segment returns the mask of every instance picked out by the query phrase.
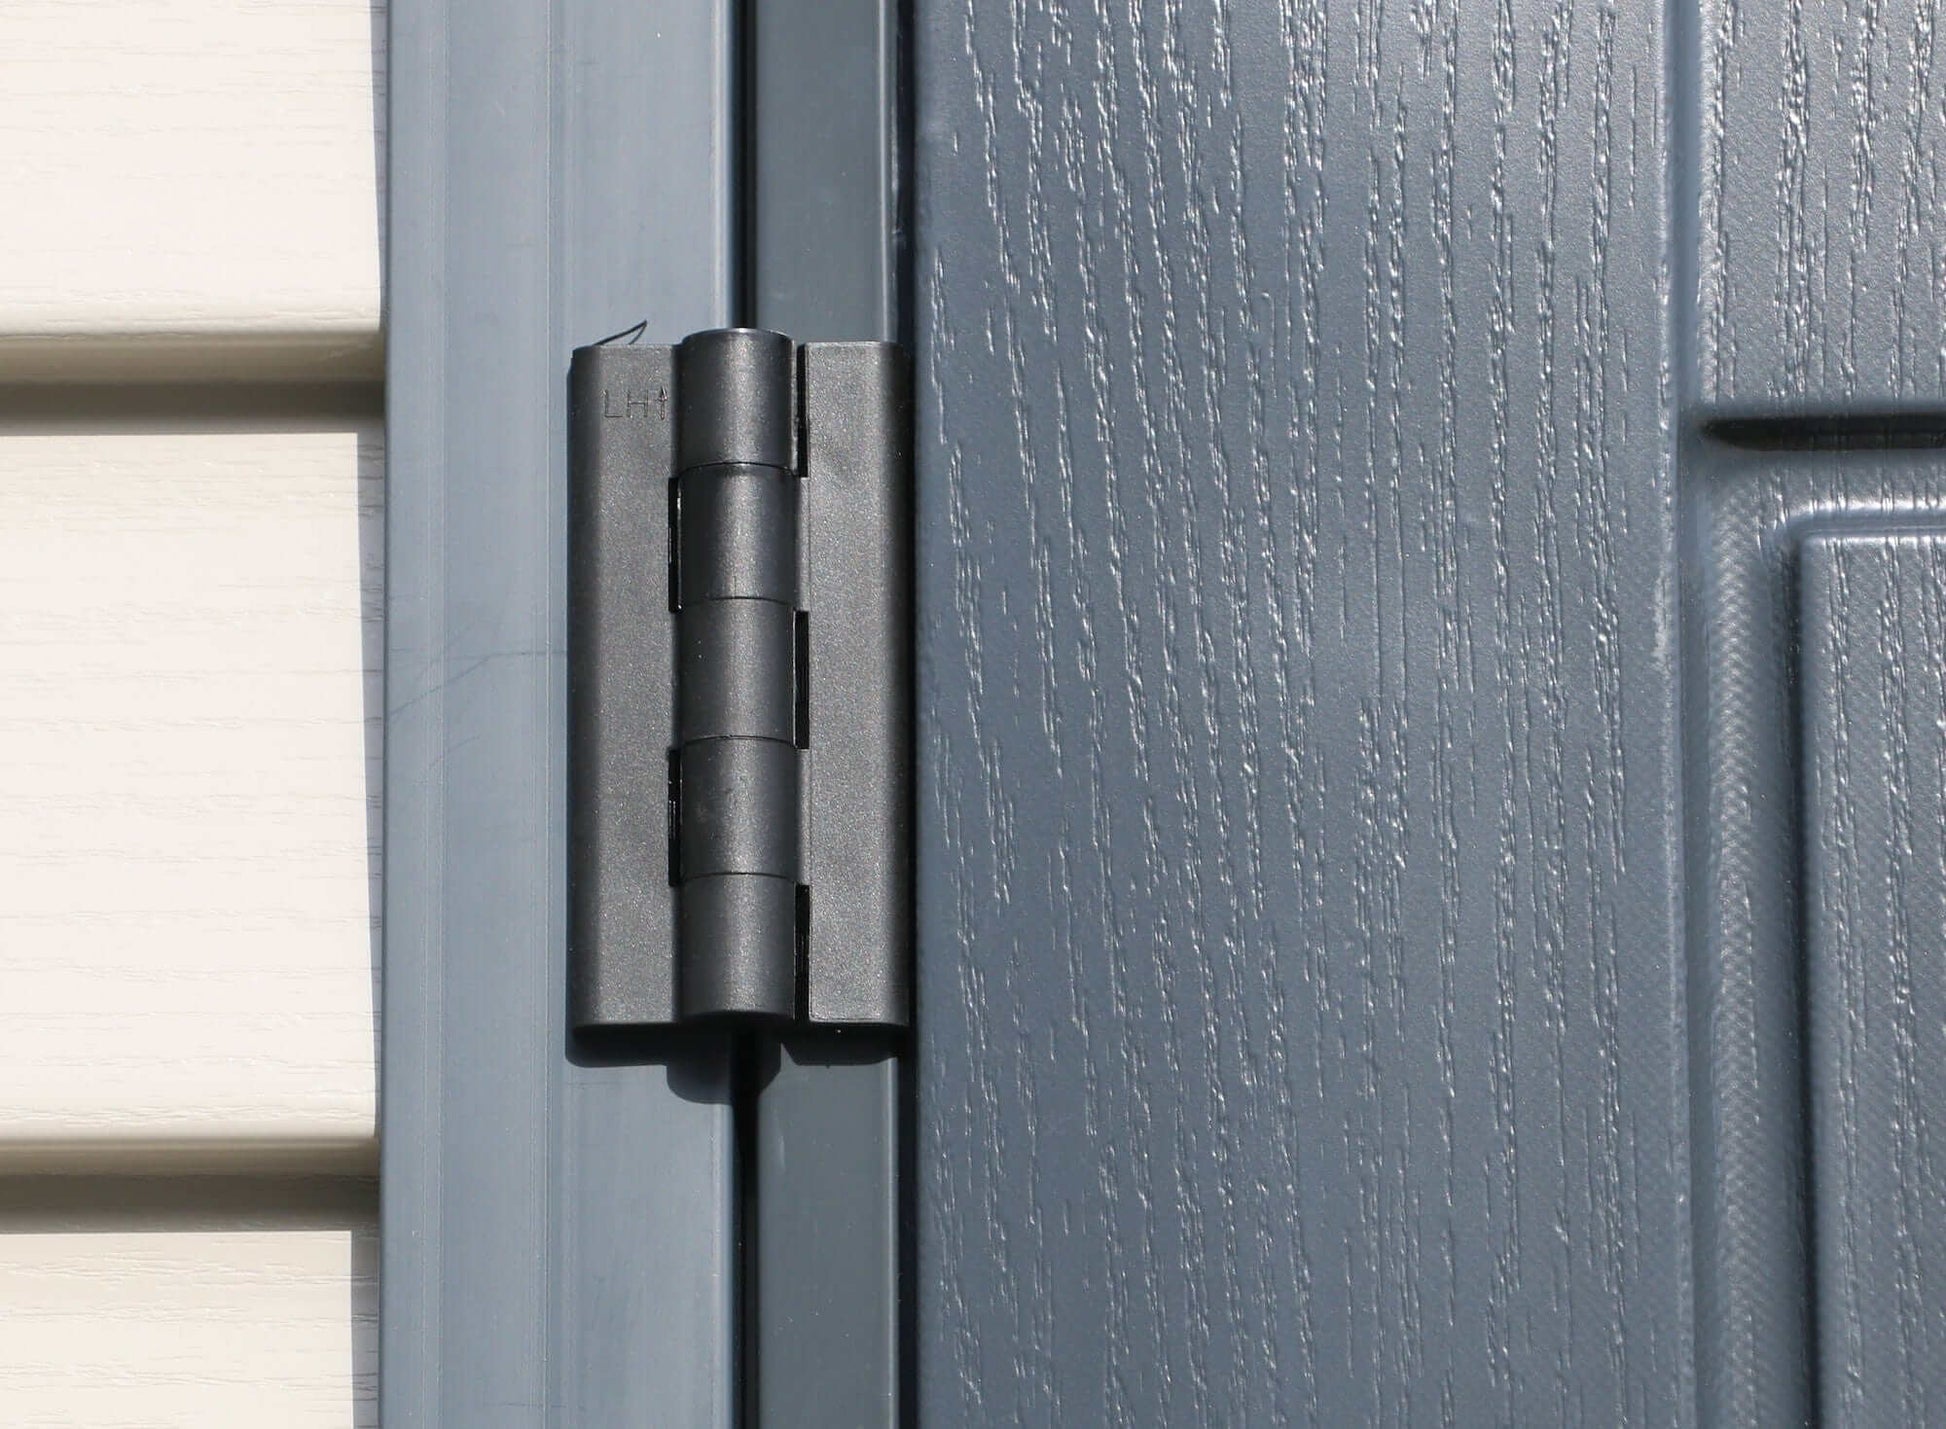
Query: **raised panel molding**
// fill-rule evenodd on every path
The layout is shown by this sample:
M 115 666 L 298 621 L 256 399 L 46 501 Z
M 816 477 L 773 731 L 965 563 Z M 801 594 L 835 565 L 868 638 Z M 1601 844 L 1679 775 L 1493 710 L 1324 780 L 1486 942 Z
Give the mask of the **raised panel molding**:
M 1698 548 L 1684 653 L 1693 688 L 1690 901 L 1696 963 L 1690 995 L 1696 1101 L 1699 1379 L 1704 1406 L 1724 1422 L 1796 1422 L 1808 1412 L 1817 1368 L 1810 1286 L 1820 1178 L 1805 1107 L 1806 938 L 1814 929 L 1813 906 L 1797 883 L 1805 840 L 1803 690 L 1799 587 L 1808 548 L 1831 535 L 1919 523 L 1946 524 L 1946 472 L 1929 446 L 1901 447 L 1885 433 L 1859 432 L 1828 441 L 1783 423 L 1706 431 L 1687 465 Z
M 1936 1424 L 1946 1420 L 1946 1205 L 1938 1139 L 1946 1124 L 1946 684 L 1946 534 L 1911 531 L 1812 535 L 1803 544 L 1800 584 L 1805 817 L 1806 944 L 1820 1408 L 1828 1424 Z

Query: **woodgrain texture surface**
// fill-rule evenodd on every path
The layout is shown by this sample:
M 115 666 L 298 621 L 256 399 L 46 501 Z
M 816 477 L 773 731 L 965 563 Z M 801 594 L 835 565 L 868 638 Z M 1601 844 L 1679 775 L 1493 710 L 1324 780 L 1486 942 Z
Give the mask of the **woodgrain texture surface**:
M 97 411 L 0 424 L 0 882 L 0 1168 L 222 1160 L 266 1170 L 295 1160 L 366 1169 L 374 1152 L 382 451 L 374 422 L 353 417 L 210 412 L 222 397 L 204 393 L 175 416 Z
M 1936 0 L 1705 0 L 1701 7 L 1699 354 L 1702 398 L 1739 407 L 1877 408 L 1938 403 L 1946 387 L 1946 230 L 1939 221 L 1946 162 L 1946 41 Z
M 376 1427 L 376 1244 L 373 1185 L 369 1182 L 202 1179 L 35 1180 L 0 1183 L 0 1304 L 7 1330 L 0 1338 L 0 1418 L 12 1429 L 342 1429 Z
M 12 0 L 0 12 L 0 255 L 0 376 L 34 381 L 56 377 L 377 375 L 379 357 L 383 0 Z
M 1678 874 L 1672 385 L 1666 335 L 1662 7 L 1595 3 L 1032 6 L 944 1 L 920 6 L 917 271 L 921 375 L 920 1414 L 931 1423 L 1669 1423 L 1693 1415 Z
M 1946 536 L 1862 535 L 1813 537 L 1804 546 L 1802 585 L 1809 1014 L 1819 1312 L 1820 1408 L 1828 1425 L 1934 1424 L 1946 1419 L 1946 1210 L 1936 1138 L 1946 1098 L 1946 687 Z

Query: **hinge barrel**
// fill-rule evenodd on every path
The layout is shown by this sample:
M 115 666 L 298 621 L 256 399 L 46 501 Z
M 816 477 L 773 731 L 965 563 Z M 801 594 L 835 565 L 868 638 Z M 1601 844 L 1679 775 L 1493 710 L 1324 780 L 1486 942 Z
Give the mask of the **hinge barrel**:
M 685 1019 L 732 1014 L 788 1020 L 797 1010 L 797 885 L 801 874 L 796 700 L 797 483 L 792 468 L 793 348 L 780 334 L 733 330 L 693 335 L 678 348 L 678 663 L 676 671 L 681 800 L 678 810 L 678 1007 Z

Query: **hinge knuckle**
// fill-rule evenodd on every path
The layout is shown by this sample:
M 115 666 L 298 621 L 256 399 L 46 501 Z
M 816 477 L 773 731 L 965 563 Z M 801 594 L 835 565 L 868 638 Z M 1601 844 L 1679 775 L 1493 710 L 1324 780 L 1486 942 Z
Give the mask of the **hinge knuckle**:
M 792 668 L 795 637 L 795 614 L 791 606 L 756 598 L 720 598 L 690 602 L 679 611 L 678 736 L 683 746 L 714 739 L 756 739 L 795 744 L 795 694 Z
M 794 606 L 798 592 L 798 530 L 796 480 L 790 472 L 772 467 L 737 465 L 693 469 L 678 479 L 681 487 L 680 569 L 682 576 L 678 600 L 762 599 Z
M 890 344 L 795 344 L 778 333 L 728 329 L 692 335 L 676 348 L 594 347 L 577 351 L 571 383 L 570 540 L 570 1017 L 582 1030 L 724 1016 L 902 1027 L 910 1014 L 910 560 L 909 383 L 904 355 Z
M 741 463 L 789 470 L 793 465 L 793 343 L 782 334 L 746 329 L 729 329 L 692 334 L 676 350 L 679 373 L 679 468 L 685 470 L 721 464 Z

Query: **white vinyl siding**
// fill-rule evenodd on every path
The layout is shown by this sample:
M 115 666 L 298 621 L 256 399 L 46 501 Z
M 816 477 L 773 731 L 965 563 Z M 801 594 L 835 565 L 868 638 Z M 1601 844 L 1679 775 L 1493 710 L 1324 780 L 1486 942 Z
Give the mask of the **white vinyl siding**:
M 7 1332 L 0 1336 L 0 1403 L 8 1429 L 226 1429 L 361 1429 L 376 1424 L 376 1241 L 365 1196 L 328 1182 L 158 1180 L 119 1178 L 92 1184 L 56 1179 L 54 1197 L 0 1189 L 0 1302 Z
M 0 12 L 0 221 L 0 375 L 8 378 L 375 377 L 380 367 L 381 144 L 378 76 L 383 11 L 360 0 L 8 0 Z
M 360 1426 L 376 1417 L 376 1064 L 383 639 L 382 8 L 363 0 L 15 0 L 0 13 L 0 596 L 0 1420 L 6 1426 Z
M 0 1159 L 167 1161 L 307 1157 L 343 1170 L 367 1165 L 375 1137 L 374 976 L 379 715 L 381 462 L 376 426 L 284 430 L 116 431 L 97 419 L 92 433 L 0 434 L 0 809 L 0 864 L 11 892 L 0 904 Z

